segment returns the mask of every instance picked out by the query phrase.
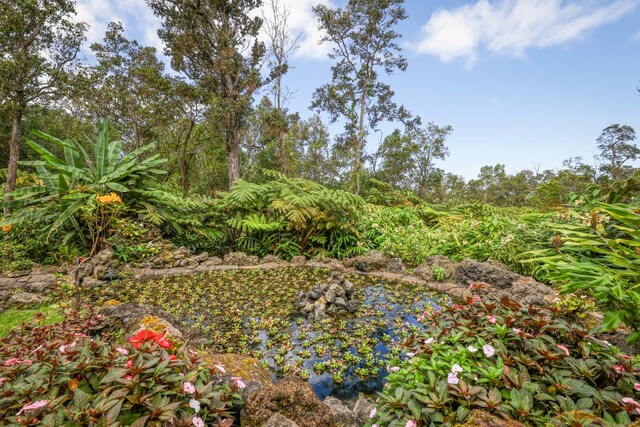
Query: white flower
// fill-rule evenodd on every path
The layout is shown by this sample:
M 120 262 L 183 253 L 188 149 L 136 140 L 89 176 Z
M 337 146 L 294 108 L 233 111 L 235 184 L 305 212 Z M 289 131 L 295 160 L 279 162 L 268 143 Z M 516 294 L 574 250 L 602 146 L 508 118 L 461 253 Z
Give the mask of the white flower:
M 458 364 L 457 363 L 452 366 L 451 371 L 452 373 L 456 373 L 463 372 L 463 368 Z
M 190 399 L 189 404 L 190 407 L 197 413 L 199 412 L 201 408 L 200 403 L 198 400 L 194 399 Z
M 488 344 L 485 344 L 483 347 L 483 351 L 486 357 L 490 357 L 494 355 L 495 351 L 495 348 Z
M 466 348 L 472 353 L 474 353 L 478 351 L 478 348 L 475 347 L 471 345 Z
M 377 413 L 377 409 L 374 407 L 371 411 L 369 415 L 370 420 L 371 419 L 375 417 Z

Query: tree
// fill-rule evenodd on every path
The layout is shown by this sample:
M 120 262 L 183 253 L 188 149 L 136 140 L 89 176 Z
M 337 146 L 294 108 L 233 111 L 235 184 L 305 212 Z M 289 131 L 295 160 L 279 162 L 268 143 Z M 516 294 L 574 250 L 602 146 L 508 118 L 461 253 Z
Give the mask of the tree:
M 184 73 L 200 87 L 212 108 L 210 114 L 219 122 L 224 136 L 228 161 L 228 174 L 230 187 L 240 176 L 240 132 L 245 125 L 255 91 L 267 82 L 259 74 L 266 51 L 265 45 L 257 39 L 263 20 L 258 17 L 252 17 L 252 12 L 263 3 L 259 0 L 147 0 L 148 5 L 163 21 L 159 35 L 166 45 L 165 52 L 170 56 L 173 68 Z
M 23 117 L 27 114 L 30 106 L 55 99 L 64 94 L 69 82 L 68 74 L 75 65 L 80 46 L 84 39 L 86 24 L 73 22 L 71 18 L 75 13 L 75 2 L 71 0 L 0 0 L 0 108 L 8 111 L 11 118 L 12 128 L 9 146 L 9 159 L 5 194 L 12 192 L 15 188 L 20 151 Z M 5 208 L 5 215 L 10 214 L 10 208 Z M 5 196 L 7 201 L 11 200 L 11 196 Z
M 601 151 L 599 158 L 604 164 L 599 168 L 615 180 L 623 178 L 628 175 L 630 168 L 623 165 L 628 161 L 633 161 L 640 157 L 640 149 L 630 142 L 636 139 L 635 131 L 632 127 L 625 125 L 613 124 L 604 129 L 602 133 L 597 140 L 597 146 Z
M 289 173 L 289 168 L 285 135 L 287 130 L 287 122 L 283 106 L 286 96 L 283 92 L 283 77 L 289 69 L 289 57 L 299 46 L 300 33 L 294 36 L 290 34 L 288 23 L 290 11 L 286 6 L 282 6 L 279 0 L 273 0 L 268 3 L 269 9 L 269 16 L 263 13 L 264 31 L 268 39 L 268 55 L 271 69 L 274 70 L 275 77 L 273 81 L 274 101 L 276 113 L 279 117 L 275 117 L 271 120 L 280 126 L 277 129 L 278 153 L 278 167 L 281 173 Z
M 435 159 L 443 160 L 448 154 L 448 150 L 445 144 L 446 139 L 453 130 L 451 126 L 440 127 L 430 122 L 427 126 L 414 129 L 403 135 L 397 129 L 385 139 L 379 148 L 376 156 L 382 163 L 377 175 L 382 180 L 399 187 L 413 190 L 420 197 L 426 197 L 434 184 L 438 184 L 444 177 L 444 173 L 436 168 L 434 164 Z
M 124 30 L 121 23 L 111 22 L 108 26 L 103 43 L 93 43 L 90 48 L 96 54 L 97 64 L 89 69 L 87 80 L 81 95 L 85 109 L 94 121 L 108 120 L 111 125 L 120 132 L 125 151 L 132 151 L 157 139 L 157 129 L 165 124 L 167 120 L 168 94 L 171 90 L 172 80 L 164 74 L 164 63 L 157 58 L 155 48 L 141 45 L 135 40 L 129 40 L 123 36 Z
M 390 86 L 379 81 L 379 71 L 389 75 L 397 69 L 403 71 L 408 67 L 404 57 L 398 54 L 400 48 L 396 41 L 402 36 L 393 29 L 398 22 L 407 18 L 406 12 L 402 6 L 404 0 L 349 0 L 344 8 L 335 10 L 323 5 L 318 5 L 313 9 L 319 20 L 319 27 L 327 33 L 321 41 L 330 43 L 334 46 L 329 56 L 338 61 L 332 67 L 332 82 L 322 86 L 315 91 L 311 108 L 328 112 L 332 123 L 343 117 L 346 121 L 343 138 L 352 153 L 351 188 L 355 193 L 359 193 L 363 162 L 363 155 L 365 140 L 370 130 L 375 130 L 378 123 L 384 120 L 396 120 L 409 121 L 410 115 L 404 108 L 396 105 L 392 98 L 394 94 Z

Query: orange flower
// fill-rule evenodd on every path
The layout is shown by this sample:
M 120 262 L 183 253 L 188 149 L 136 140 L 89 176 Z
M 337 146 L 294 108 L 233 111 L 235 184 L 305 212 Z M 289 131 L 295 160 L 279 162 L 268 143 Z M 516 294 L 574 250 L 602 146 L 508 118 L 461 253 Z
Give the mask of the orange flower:
M 108 195 L 106 195 L 100 196 L 96 195 L 96 199 L 97 199 L 99 203 L 103 204 L 122 203 L 122 199 L 120 197 L 117 193 L 112 192 Z
M 9 224 L 1 227 L 3 233 L 7 233 L 10 232 L 12 228 L 12 224 Z

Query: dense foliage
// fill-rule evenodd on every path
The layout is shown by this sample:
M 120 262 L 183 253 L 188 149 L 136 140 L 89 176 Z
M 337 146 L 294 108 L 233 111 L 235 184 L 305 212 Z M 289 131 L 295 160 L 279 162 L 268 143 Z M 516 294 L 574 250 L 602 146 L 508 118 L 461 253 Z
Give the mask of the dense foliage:
M 500 302 L 485 300 L 476 295 L 463 306 L 454 305 L 425 316 L 423 322 L 431 327 L 428 331 L 413 336 L 405 342 L 406 357 L 396 360 L 372 422 L 382 426 L 406 426 L 411 419 L 420 426 L 452 425 L 464 421 L 472 409 L 483 409 L 504 418 L 518 420 L 530 425 L 590 425 L 600 419 L 611 425 L 627 425 L 639 417 L 640 365 L 629 356 L 615 353 L 607 343 L 596 339 L 583 327 L 566 321 L 558 310 L 522 306 L 505 300 Z
M 82 317 L 72 313 L 61 323 L 51 325 L 27 324 L 15 329 L 0 341 L 0 391 L 0 422 L 21 425 L 73 426 L 128 425 L 136 426 L 149 425 L 159 426 L 169 422 L 176 426 L 204 425 L 231 426 L 231 408 L 240 403 L 237 387 L 220 381 L 215 367 L 210 368 L 192 354 L 182 354 L 162 336 L 144 330 L 132 337 L 126 345 L 118 346 L 86 334 L 98 329 L 101 319 L 93 315 Z

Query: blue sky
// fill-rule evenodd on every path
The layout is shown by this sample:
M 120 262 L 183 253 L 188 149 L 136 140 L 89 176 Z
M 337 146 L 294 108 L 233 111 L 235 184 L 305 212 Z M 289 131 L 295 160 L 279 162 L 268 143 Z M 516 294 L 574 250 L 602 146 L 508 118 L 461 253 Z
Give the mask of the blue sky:
M 640 96 L 636 89 L 640 84 L 640 0 L 475 0 L 406 0 L 405 6 L 410 17 L 397 28 L 403 35 L 401 43 L 410 67 L 406 72 L 386 78 L 396 92 L 396 100 L 426 121 L 453 126 L 454 131 L 447 143 L 451 154 L 441 166 L 448 171 L 473 179 L 484 165 L 505 164 L 509 173 L 528 168 L 552 169 L 560 167 L 565 159 L 580 156 L 590 164 L 596 151 L 596 138 L 606 126 L 615 123 L 631 125 L 640 133 Z M 314 89 L 329 81 L 331 62 L 326 56 L 328 46 L 318 46 L 319 34 L 311 9 L 316 4 L 341 5 L 339 0 L 279 0 L 290 8 L 290 21 L 293 32 L 304 32 L 300 46 L 292 61 L 293 68 L 284 83 L 295 92 L 287 107 L 305 117 L 313 114 L 308 109 Z M 91 25 L 89 42 L 101 39 L 108 21 L 122 20 L 129 37 L 162 48 L 156 34 L 159 22 L 141 0 L 78 0 L 78 16 Z M 369 140 L 368 151 L 374 151 L 381 136 L 376 133 Z M 383 135 L 393 129 L 393 124 L 381 125 Z M 332 134 L 339 133 L 341 129 L 333 127 Z

